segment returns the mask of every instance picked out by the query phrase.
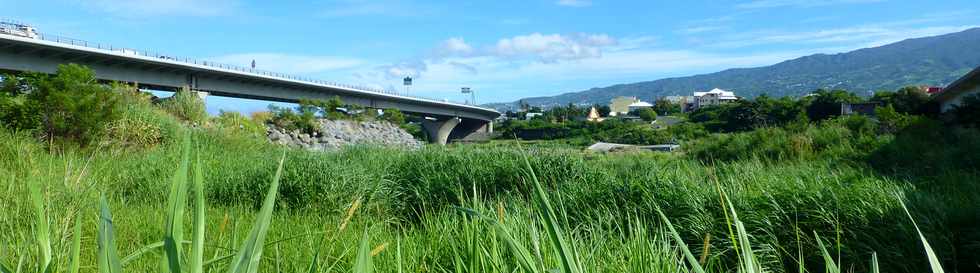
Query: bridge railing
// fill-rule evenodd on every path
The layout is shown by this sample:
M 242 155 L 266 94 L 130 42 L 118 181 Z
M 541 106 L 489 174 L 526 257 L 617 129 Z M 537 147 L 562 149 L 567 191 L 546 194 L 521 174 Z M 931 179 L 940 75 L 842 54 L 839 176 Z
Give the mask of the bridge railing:
M 468 102 L 451 101 L 444 99 L 437 99 L 403 93 L 392 89 L 383 89 L 367 87 L 368 86 L 346 84 L 316 79 L 309 77 L 291 75 L 283 73 L 268 71 L 235 65 L 183 57 L 146 50 L 139 50 L 123 47 L 117 47 L 110 44 L 89 42 L 88 41 L 60 36 L 36 32 L 36 39 L 52 42 L 103 50 L 118 54 L 147 57 L 179 62 L 246 73 L 271 77 L 305 82 L 334 87 L 344 88 L 367 92 L 415 98 L 433 101 L 447 102 L 468 105 L 473 105 Z

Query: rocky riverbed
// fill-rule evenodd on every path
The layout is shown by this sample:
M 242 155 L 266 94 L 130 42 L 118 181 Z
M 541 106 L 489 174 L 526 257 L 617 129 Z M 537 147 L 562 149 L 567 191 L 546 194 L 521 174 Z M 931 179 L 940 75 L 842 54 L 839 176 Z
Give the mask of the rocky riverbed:
M 270 125 L 267 129 L 267 136 L 271 142 L 293 147 L 300 147 L 305 149 L 319 151 L 336 150 L 344 146 L 357 144 L 376 145 L 413 149 L 419 149 L 423 144 L 397 125 L 384 121 L 325 120 L 319 120 L 320 126 L 319 132 L 312 135 L 295 131 L 288 131 Z

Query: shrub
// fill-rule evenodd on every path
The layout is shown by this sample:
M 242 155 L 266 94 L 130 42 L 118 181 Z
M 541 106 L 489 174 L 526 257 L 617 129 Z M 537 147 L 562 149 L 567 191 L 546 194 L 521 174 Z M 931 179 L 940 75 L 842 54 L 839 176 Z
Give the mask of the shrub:
M 172 142 L 179 138 L 183 129 L 176 117 L 150 104 L 149 99 L 138 93 L 127 93 L 133 96 L 129 99 L 139 99 L 124 105 L 121 110 L 119 119 L 107 124 L 105 141 L 109 144 L 134 148 L 150 148 L 166 142 Z
M 207 121 L 208 115 L 203 100 L 190 90 L 185 88 L 176 92 L 173 96 L 165 99 L 160 103 L 160 107 L 169 113 L 186 122 L 197 125 L 202 125 Z
M 297 108 L 298 113 L 289 108 L 285 108 L 273 106 L 270 105 L 270 112 L 272 112 L 272 116 L 268 123 L 272 124 L 279 128 L 289 131 L 298 130 L 303 133 L 313 135 L 320 131 L 319 130 L 315 108 L 301 106 Z
M 38 76 L 29 98 L 37 102 L 39 106 L 41 117 L 41 122 L 44 132 L 49 138 L 58 137 L 76 141 L 80 144 L 85 145 L 105 130 L 107 124 L 117 119 L 119 114 L 118 106 L 121 96 L 110 87 L 98 84 L 93 71 L 85 67 L 74 64 L 60 65 L 54 76 Z
M 980 95 L 973 95 L 963 98 L 961 104 L 954 107 L 951 112 L 953 119 L 953 123 L 967 127 L 980 128 Z
M 219 115 L 212 120 L 215 127 L 224 132 L 250 137 L 261 137 L 265 136 L 266 130 L 264 124 L 256 122 L 237 112 L 231 112 L 221 111 Z
M 381 116 L 382 119 L 390 122 L 396 125 L 401 125 L 405 124 L 406 120 L 405 116 L 400 110 L 392 108 L 384 109 L 384 113 Z
M 29 100 L 26 95 L 11 95 L 4 93 L 0 95 L 0 125 L 11 129 L 22 130 L 32 130 L 40 127 L 41 123 L 41 117 L 39 114 L 39 106 L 36 101 Z
M 259 124 L 265 124 L 269 122 L 272 118 L 273 115 L 272 112 L 266 111 L 257 111 L 259 112 L 254 112 L 250 114 L 250 117 L 253 122 Z
M 657 119 L 657 112 L 652 108 L 642 108 L 638 110 L 637 109 L 638 115 L 642 120 L 646 121 L 651 122 Z

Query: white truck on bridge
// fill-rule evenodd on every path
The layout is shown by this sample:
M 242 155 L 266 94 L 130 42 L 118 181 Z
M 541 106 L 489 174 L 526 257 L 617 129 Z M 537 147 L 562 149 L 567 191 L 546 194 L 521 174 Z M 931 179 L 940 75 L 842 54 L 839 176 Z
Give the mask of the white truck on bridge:
M 5 34 L 17 36 L 25 37 L 33 39 L 38 39 L 38 35 L 34 27 L 25 24 L 10 22 L 0 22 L 0 33 Z

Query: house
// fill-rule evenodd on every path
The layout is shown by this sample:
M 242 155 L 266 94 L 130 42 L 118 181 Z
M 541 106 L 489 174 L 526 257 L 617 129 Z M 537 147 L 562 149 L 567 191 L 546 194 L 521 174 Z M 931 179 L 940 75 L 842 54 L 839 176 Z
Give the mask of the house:
M 654 106 L 651 104 L 646 102 L 640 101 L 638 101 L 633 103 L 628 106 L 628 112 L 632 112 L 643 108 L 651 108 Z
M 630 111 L 629 106 L 634 103 L 639 102 L 639 100 L 635 97 L 629 97 L 621 96 L 612 99 L 609 106 L 610 108 L 610 116 L 614 116 L 622 114 L 626 114 Z
M 530 120 L 536 117 L 540 117 L 543 116 L 543 113 L 537 112 L 529 112 L 525 114 L 525 120 Z
M 969 96 L 980 95 L 980 67 L 977 68 L 967 73 L 967 74 L 948 85 L 940 92 L 933 96 L 933 100 L 937 102 L 940 106 L 940 111 L 945 113 L 953 109 L 957 106 L 961 104 L 963 99 Z
M 738 100 L 738 97 L 732 92 L 717 88 L 711 90 L 706 92 L 694 92 L 694 95 L 691 101 L 683 105 L 682 105 L 685 112 L 709 106 L 718 105 Z

